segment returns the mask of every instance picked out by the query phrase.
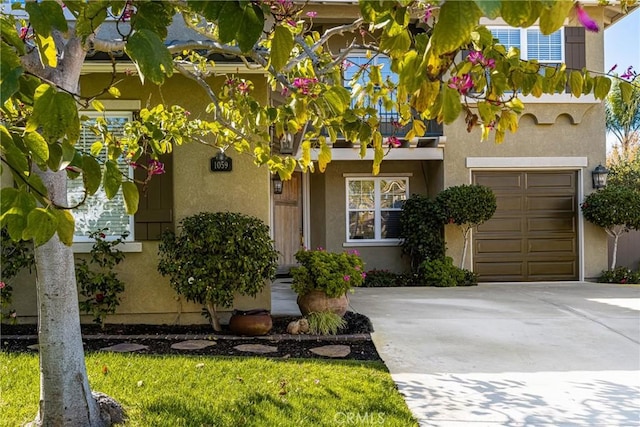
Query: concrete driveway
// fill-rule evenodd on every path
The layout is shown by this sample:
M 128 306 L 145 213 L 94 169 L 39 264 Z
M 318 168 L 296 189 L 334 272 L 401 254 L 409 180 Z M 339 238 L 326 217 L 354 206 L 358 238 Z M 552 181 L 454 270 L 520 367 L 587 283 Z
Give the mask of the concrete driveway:
M 608 426 L 640 426 L 640 287 L 587 283 L 504 283 L 465 288 L 379 288 L 359 289 L 351 297 L 351 308 L 370 317 L 376 330 L 373 339 L 401 392 L 422 426 Z

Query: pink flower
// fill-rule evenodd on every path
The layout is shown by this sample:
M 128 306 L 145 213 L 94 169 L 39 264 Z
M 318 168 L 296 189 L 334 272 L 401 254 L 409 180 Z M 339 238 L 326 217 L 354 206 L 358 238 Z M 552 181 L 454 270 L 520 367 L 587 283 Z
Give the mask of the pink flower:
M 350 281 L 350 277 L 349 275 L 345 275 L 343 278 L 343 280 L 347 282 Z
M 394 120 L 394 121 L 391 122 L 392 127 L 396 129 L 400 129 L 402 126 L 403 125 L 399 122 Z
M 103 233 L 99 233 L 99 237 L 102 239 L 105 239 L 106 237 L 107 236 Z
M 579 2 L 576 2 L 574 7 L 578 20 L 588 31 L 597 32 L 600 30 L 597 24 L 587 13 Z
M 102 303 L 104 299 L 104 294 L 100 293 L 98 293 L 97 295 L 96 293 L 95 299 L 97 303 Z
M 431 5 L 428 5 L 425 11 L 423 18 L 422 17 L 423 22 L 426 22 L 431 18 L 432 14 L 432 9 Z
M 617 67 L 618 65 L 616 64 L 615 63 L 607 73 L 608 74 L 612 73 Z
M 310 18 L 313 18 L 317 16 L 317 12 L 315 11 L 310 11 L 306 13 L 306 16 Z
M 634 77 L 636 73 L 633 70 L 633 66 L 629 66 L 625 73 L 623 73 L 620 77 L 624 79 L 630 79 Z
M 248 94 L 250 90 L 250 85 L 246 82 L 242 82 L 238 83 L 237 87 L 241 94 Z
M 29 30 L 29 27 L 22 27 L 20 30 L 19 38 L 23 40 L 26 38 Z
M 1 281 L 0 282 L 0 289 L 4 289 L 6 286 L 5 282 Z
M 468 60 L 475 65 L 480 65 L 491 69 L 495 68 L 495 60 L 490 58 L 485 58 L 480 51 L 471 51 L 468 56 Z
M 157 160 L 154 159 L 149 161 L 148 174 L 149 175 L 156 175 L 163 174 L 165 173 L 164 164 L 161 162 Z
M 367 275 L 364 271 L 363 273 L 362 271 L 361 276 L 363 279 L 366 278 Z
M 401 144 L 400 140 L 396 137 L 394 136 L 392 136 L 388 138 L 388 143 L 390 147 L 398 148 Z
M 448 85 L 450 88 L 457 89 L 462 95 L 466 95 L 473 86 L 473 81 L 470 74 L 466 73 L 461 76 L 453 76 Z

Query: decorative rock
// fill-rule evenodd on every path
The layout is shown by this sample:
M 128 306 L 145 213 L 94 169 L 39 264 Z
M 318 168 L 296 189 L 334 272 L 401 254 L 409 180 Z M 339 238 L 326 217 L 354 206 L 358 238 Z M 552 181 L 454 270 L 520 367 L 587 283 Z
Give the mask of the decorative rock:
M 105 425 L 120 424 L 124 424 L 126 419 L 123 407 L 113 398 L 103 393 L 93 391 L 92 396 L 97 402 L 100 409 L 100 415 L 102 419 L 108 423 Z
M 246 352 L 261 354 L 273 353 L 278 351 L 277 347 L 259 344 L 244 344 L 233 347 L 235 350 Z
M 298 320 L 290 322 L 287 327 L 287 332 L 290 334 L 295 334 L 293 335 L 308 333 L 309 331 L 309 324 L 307 319 L 303 318 Z
M 38 344 L 35 344 L 27 346 L 28 349 L 35 351 L 39 351 L 39 346 Z
M 118 352 L 133 352 L 146 349 L 149 347 L 144 345 L 131 343 L 121 343 L 112 346 L 101 348 L 101 351 Z
M 310 349 L 311 352 L 318 355 L 327 357 L 338 358 L 345 357 L 349 355 L 351 351 L 350 347 L 346 345 L 327 345 Z
M 212 341 L 204 340 L 188 340 L 186 341 L 179 342 L 172 345 L 171 346 L 172 349 L 183 350 L 198 350 L 206 348 L 212 346 L 216 345 L 216 343 Z

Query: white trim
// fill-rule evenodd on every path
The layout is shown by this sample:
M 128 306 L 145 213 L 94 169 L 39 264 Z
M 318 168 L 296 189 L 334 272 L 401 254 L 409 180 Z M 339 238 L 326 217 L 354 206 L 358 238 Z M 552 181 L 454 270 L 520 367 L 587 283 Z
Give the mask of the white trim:
M 207 71 L 215 75 L 236 74 L 265 74 L 266 70 L 261 67 L 253 68 L 249 68 L 244 64 L 240 62 L 235 63 L 221 62 L 216 62 L 214 66 L 209 65 Z M 88 60 L 82 64 L 81 74 L 104 73 L 113 73 L 113 66 L 110 61 L 97 61 Z M 137 76 L 137 70 L 133 62 L 129 61 L 118 61 L 115 65 L 116 73 L 130 73 Z
M 311 244 L 311 236 L 310 238 L 311 230 L 311 224 L 310 201 L 310 172 L 302 172 L 302 193 L 303 215 L 303 244 L 305 248 L 310 248 Z
M 408 148 L 392 148 L 384 155 L 384 160 L 444 160 L 444 148 L 440 147 L 410 147 Z M 333 148 L 331 151 L 332 161 L 367 160 L 374 160 L 374 148 L 368 148 L 365 157 L 360 157 L 360 147 L 352 148 Z M 317 162 L 319 150 L 311 150 L 311 159 Z
M 498 168 L 502 169 L 509 168 L 525 169 L 556 168 L 584 168 L 588 166 L 588 157 L 466 157 L 466 168 Z
M 403 173 L 381 173 L 374 175 L 370 173 L 343 173 L 342 176 L 346 178 L 358 178 L 365 177 L 363 178 L 371 177 L 369 178 L 382 177 L 412 177 L 414 173 L 408 172 Z
M 403 241 L 400 239 L 388 239 L 383 241 L 377 241 L 355 242 L 356 241 L 343 242 L 342 247 L 348 248 L 351 247 L 399 247 Z
M 117 245 L 113 248 L 122 252 L 131 253 L 142 252 L 142 242 L 138 241 L 127 242 Z M 94 243 L 92 242 L 73 242 L 72 247 L 73 253 L 90 253 L 93 247 Z
M 603 101 L 596 99 L 593 94 L 583 95 L 577 98 L 570 93 L 566 93 L 542 94 L 539 98 L 532 95 L 518 95 L 518 98 L 525 104 L 592 104 L 601 104 Z M 469 105 L 477 105 L 477 100 L 470 98 L 465 98 Z M 524 114 L 528 113 L 525 108 Z M 463 96 L 461 99 L 465 99 Z
M 105 113 L 112 113 L 119 112 L 126 113 L 131 115 L 132 111 L 137 111 L 141 109 L 141 101 L 138 99 L 133 99 L 129 100 L 123 99 L 100 99 L 97 101 L 101 102 L 105 109 Z M 94 108 L 90 106 L 87 110 L 81 110 L 79 111 L 89 113 L 92 112 L 97 112 Z M 100 116 L 100 114 L 94 114 L 94 118 Z

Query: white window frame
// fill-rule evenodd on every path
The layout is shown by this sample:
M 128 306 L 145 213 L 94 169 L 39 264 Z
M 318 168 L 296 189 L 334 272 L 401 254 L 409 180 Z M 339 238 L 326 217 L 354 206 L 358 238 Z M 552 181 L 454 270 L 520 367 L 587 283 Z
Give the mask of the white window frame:
M 124 110 L 120 111 L 113 110 L 115 111 L 108 111 L 103 113 L 94 111 L 82 111 L 81 114 L 92 119 L 100 117 L 104 117 L 108 120 L 110 118 L 124 118 L 128 121 L 133 120 L 133 112 Z M 128 242 L 133 242 L 135 239 L 135 220 L 134 215 L 128 215 L 129 219 L 128 224 L 128 229 L 129 233 L 125 241 Z M 74 243 L 90 243 L 95 241 L 87 235 L 78 234 L 78 229 L 76 225 L 74 232 Z M 129 167 L 128 170 L 128 177 L 133 180 L 134 174 L 133 168 Z M 118 235 L 111 236 L 107 236 L 105 240 L 114 240 L 120 236 Z M 97 193 L 87 199 L 93 197 L 103 191 L 102 187 Z M 81 180 L 80 176 L 73 181 Z M 121 197 L 121 190 L 118 191 L 120 195 L 115 197 Z M 94 232 L 98 230 L 90 230 Z
M 392 175 L 379 175 L 375 176 L 369 175 L 364 176 L 358 175 L 345 177 L 345 210 L 346 214 L 345 225 L 345 234 L 346 242 L 355 244 L 362 243 L 390 243 L 395 244 L 399 243 L 403 240 L 399 238 L 382 238 L 382 212 L 393 211 L 401 211 L 403 208 L 381 209 L 381 195 L 380 182 L 384 180 L 401 180 L 405 181 L 405 200 L 409 199 L 409 194 L 410 176 L 405 174 L 394 174 Z M 355 181 L 374 181 L 374 231 L 375 237 L 372 239 L 354 239 L 350 237 L 350 212 L 367 211 L 371 209 L 354 209 L 350 208 L 349 197 L 349 184 Z
M 488 26 L 488 30 L 499 30 L 520 31 L 520 57 L 525 60 L 535 59 L 542 64 L 551 64 L 566 63 L 565 41 L 564 26 L 555 32 L 560 32 L 560 40 L 561 58 L 558 60 L 543 59 L 535 58 L 528 58 L 529 53 L 528 50 L 528 44 L 527 31 L 534 30 L 540 32 L 540 28 L 537 26 L 533 26 L 526 28 L 520 28 L 501 26 Z M 506 45 L 507 50 L 510 46 Z

